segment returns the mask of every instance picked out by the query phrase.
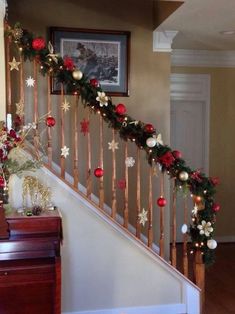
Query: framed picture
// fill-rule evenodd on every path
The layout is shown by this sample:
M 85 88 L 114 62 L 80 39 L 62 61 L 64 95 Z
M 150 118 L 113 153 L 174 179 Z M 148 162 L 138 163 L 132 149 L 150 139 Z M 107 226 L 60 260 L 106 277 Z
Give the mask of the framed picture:
M 67 56 L 72 58 L 76 67 L 84 73 L 89 79 L 96 78 L 99 82 L 102 88 L 108 95 L 115 96 L 128 96 L 129 62 L 130 36 L 130 32 L 126 31 L 113 31 L 105 30 L 83 29 L 54 27 L 50 27 L 50 39 L 56 53 L 60 54 L 63 59 L 66 55 Z M 52 93 L 59 93 L 59 89 L 55 81 L 52 81 Z

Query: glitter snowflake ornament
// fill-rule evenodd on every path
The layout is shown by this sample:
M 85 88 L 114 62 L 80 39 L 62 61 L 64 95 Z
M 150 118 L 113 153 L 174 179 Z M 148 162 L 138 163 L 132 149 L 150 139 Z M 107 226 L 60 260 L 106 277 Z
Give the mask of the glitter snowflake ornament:
M 200 225 L 197 226 L 197 227 L 200 231 L 199 230 L 200 235 L 206 235 L 204 236 L 208 237 L 211 235 L 209 234 L 213 232 L 213 227 L 211 226 L 211 222 L 207 222 L 204 220 L 202 220 Z
M 108 106 L 108 98 L 104 92 L 97 92 L 98 96 L 97 95 L 96 99 L 99 103 L 100 107 L 107 106 Z
M 26 86 L 29 87 L 34 87 L 35 83 L 35 81 L 30 75 L 26 80 Z
M 62 149 L 61 147 L 61 156 L 65 158 L 69 155 L 69 147 L 68 149 L 65 145 Z
M 139 222 L 139 223 L 143 225 L 144 228 L 145 224 L 148 220 L 147 216 L 148 212 L 149 211 L 145 211 L 144 207 L 142 211 L 142 212 L 138 214 Z
M 70 107 L 70 103 L 68 102 L 66 98 L 65 98 L 61 106 L 62 110 L 65 112 L 69 111 Z
M 132 157 L 127 157 L 125 161 L 126 168 L 127 167 L 133 167 L 135 163 L 135 159 Z
M 112 141 L 108 143 L 108 147 L 109 145 L 108 149 L 111 150 L 113 151 L 111 152 L 113 152 L 118 149 L 119 149 L 118 144 L 119 146 L 119 143 L 114 141 L 113 139 Z

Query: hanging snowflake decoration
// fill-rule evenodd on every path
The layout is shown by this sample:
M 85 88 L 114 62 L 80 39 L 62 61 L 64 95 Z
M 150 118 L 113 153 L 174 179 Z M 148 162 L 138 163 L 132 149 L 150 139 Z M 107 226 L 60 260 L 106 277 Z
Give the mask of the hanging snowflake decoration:
M 89 134 L 89 121 L 84 118 L 80 123 L 81 127 L 81 133 L 83 133 L 84 137 L 88 132 Z
M 61 156 L 65 158 L 69 155 L 69 147 L 68 149 L 65 145 L 62 149 L 61 147 Z
M 196 227 L 200 230 L 199 234 L 200 232 L 200 235 L 206 235 L 204 236 L 209 237 L 211 232 L 213 232 L 213 227 L 211 226 L 211 222 L 207 222 L 204 220 L 202 220 L 200 225 L 199 225 Z
M 135 163 L 135 159 L 132 157 L 127 157 L 125 161 L 126 168 L 127 167 L 133 167 Z
M 112 141 L 108 143 L 108 147 L 109 145 L 108 149 L 111 150 L 113 151 L 111 152 L 113 152 L 118 149 L 119 149 L 118 144 L 119 146 L 119 143 L 114 141 L 113 139 Z
M 147 216 L 148 212 L 149 211 L 145 211 L 144 207 L 142 211 L 142 212 L 138 214 L 139 223 L 143 225 L 144 228 L 145 224 L 148 220 Z
M 197 216 L 198 210 L 199 210 L 197 205 L 195 203 L 193 210 L 192 209 L 192 214 L 193 216 Z
M 26 83 L 27 87 L 34 87 L 35 83 L 34 77 L 33 79 L 30 75 L 26 80 Z
M 97 92 L 98 96 L 97 95 L 96 99 L 99 103 L 100 107 L 107 106 L 108 106 L 108 98 L 104 92 L 99 92 L 99 91 Z
M 61 106 L 62 110 L 65 112 L 69 111 L 70 107 L 70 103 L 68 102 L 66 98 L 65 98 Z

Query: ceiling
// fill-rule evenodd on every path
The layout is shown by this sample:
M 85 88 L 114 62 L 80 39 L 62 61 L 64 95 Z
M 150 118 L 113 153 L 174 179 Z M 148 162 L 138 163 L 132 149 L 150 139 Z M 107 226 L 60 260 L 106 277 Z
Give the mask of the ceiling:
M 175 12 L 160 25 L 158 29 L 162 31 L 165 30 L 175 30 L 179 31 L 173 42 L 172 49 L 186 49 L 209 50 L 235 50 L 235 0 L 184 0 L 183 5 L 178 8 Z M 222 35 L 220 31 L 234 30 L 234 34 L 230 35 Z

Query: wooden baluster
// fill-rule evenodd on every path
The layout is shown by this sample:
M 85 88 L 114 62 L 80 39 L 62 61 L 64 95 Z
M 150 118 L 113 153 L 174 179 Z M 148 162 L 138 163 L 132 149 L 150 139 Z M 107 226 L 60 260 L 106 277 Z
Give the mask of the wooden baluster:
M 187 233 L 184 233 L 183 238 L 183 273 L 187 278 L 188 276 L 188 258 L 187 245 L 188 237 Z M 188 206 L 187 201 L 188 201 L 187 197 L 185 197 L 184 202 L 184 224 L 188 225 Z
M 136 199 L 137 203 L 136 204 L 136 237 L 139 238 L 140 238 L 141 230 L 141 228 L 139 220 L 139 216 L 141 208 L 140 191 L 140 150 L 141 149 L 137 148 L 137 192 Z
M 73 168 L 74 186 L 76 188 L 78 188 L 79 176 L 78 159 L 78 108 L 79 96 L 77 95 L 73 96 L 75 97 L 74 116 L 74 157 Z
M 52 165 L 52 138 L 51 127 L 47 127 L 47 135 L 48 141 L 47 146 L 48 164 L 51 169 Z M 51 106 L 51 101 L 50 84 L 50 77 L 48 74 L 47 79 L 47 108 L 48 114 L 51 114 L 52 107 Z
M 9 65 L 10 59 L 10 46 L 11 40 L 8 36 L 6 39 L 6 44 L 5 42 L 6 48 L 6 81 L 7 99 L 7 113 L 12 113 L 12 102 L 11 85 L 11 73 Z
M 149 202 L 148 219 L 148 245 L 151 249 L 152 248 L 153 238 L 153 231 L 152 227 L 153 215 L 153 201 L 152 184 L 152 174 L 153 170 L 152 165 L 149 170 Z
M 194 270 L 195 282 L 197 286 L 201 289 L 201 313 L 203 313 L 203 311 L 205 303 L 205 264 L 203 263 L 203 259 L 202 254 L 200 250 L 197 250 L 194 257 Z
M 38 65 L 35 59 L 33 62 L 33 76 L 35 81 L 34 84 L 34 122 L 36 124 L 36 128 L 34 132 L 34 145 L 36 156 L 40 157 L 39 156 L 39 151 L 38 153 L 39 147 L 39 141 L 38 122 L 39 118 L 38 107 Z
M 160 242 L 159 240 L 160 246 L 160 256 L 163 257 L 164 257 L 164 207 L 161 206 L 160 209 Z M 160 182 L 160 193 L 161 197 L 164 197 L 164 173 L 161 173 Z
M 100 167 L 103 169 L 104 164 L 103 163 L 103 130 L 103 119 L 101 115 L 100 116 Z M 104 180 L 103 176 L 98 180 L 100 180 L 99 195 L 99 206 L 102 210 L 104 206 Z
M 114 220 L 116 217 L 117 206 L 116 191 L 116 151 L 114 148 L 112 151 L 112 211 L 111 216 Z M 115 131 L 113 128 L 112 130 L 112 139 L 115 144 L 116 141 Z
M 124 221 L 123 226 L 126 228 L 128 228 L 129 213 L 128 212 L 128 206 L 129 198 L 128 200 L 129 194 L 129 187 L 128 168 L 126 164 L 125 165 L 125 182 L 126 184 L 124 198 L 124 215 L 123 213 Z M 125 142 L 125 163 L 128 156 L 128 144 L 129 143 Z
M 88 116 L 87 120 L 89 123 L 89 128 L 87 134 L 87 196 L 90 200 L 91 198 L 92 183 L 91 172 L 91 144 L 90 127 L 90 111 L 88 111 Z
M 25 115 L 25 102 L 24 85 L 24 60 L 21 54 L 20 57 L 20 63 L 21 61 L 20 68 L 20 103 L 22 107 L 22 115 L 20 116 L 21 118 L 21 125 L 24 125 Z
M 61 132 L 61 147 L 62 149 L 65 145 L 64 127 L 64 111 L 62 107 L 62 105 L 64 101 L 64 88 L 62 83 L 61 86 L 61 97 L 60 104 L 61 102 L 60 109 L 60 114 Z M 65 157 L 61 156 L 60 161 L 61 173 L 61 177 L 64 178 L 65 178 Z
M 176 268 L 177 264 L 176 244 L 176 189 L 175 178 L 174 180 L 173 192 L 172 201 L 172 247 L 171 251 L 172 259 L 172 266 Z

